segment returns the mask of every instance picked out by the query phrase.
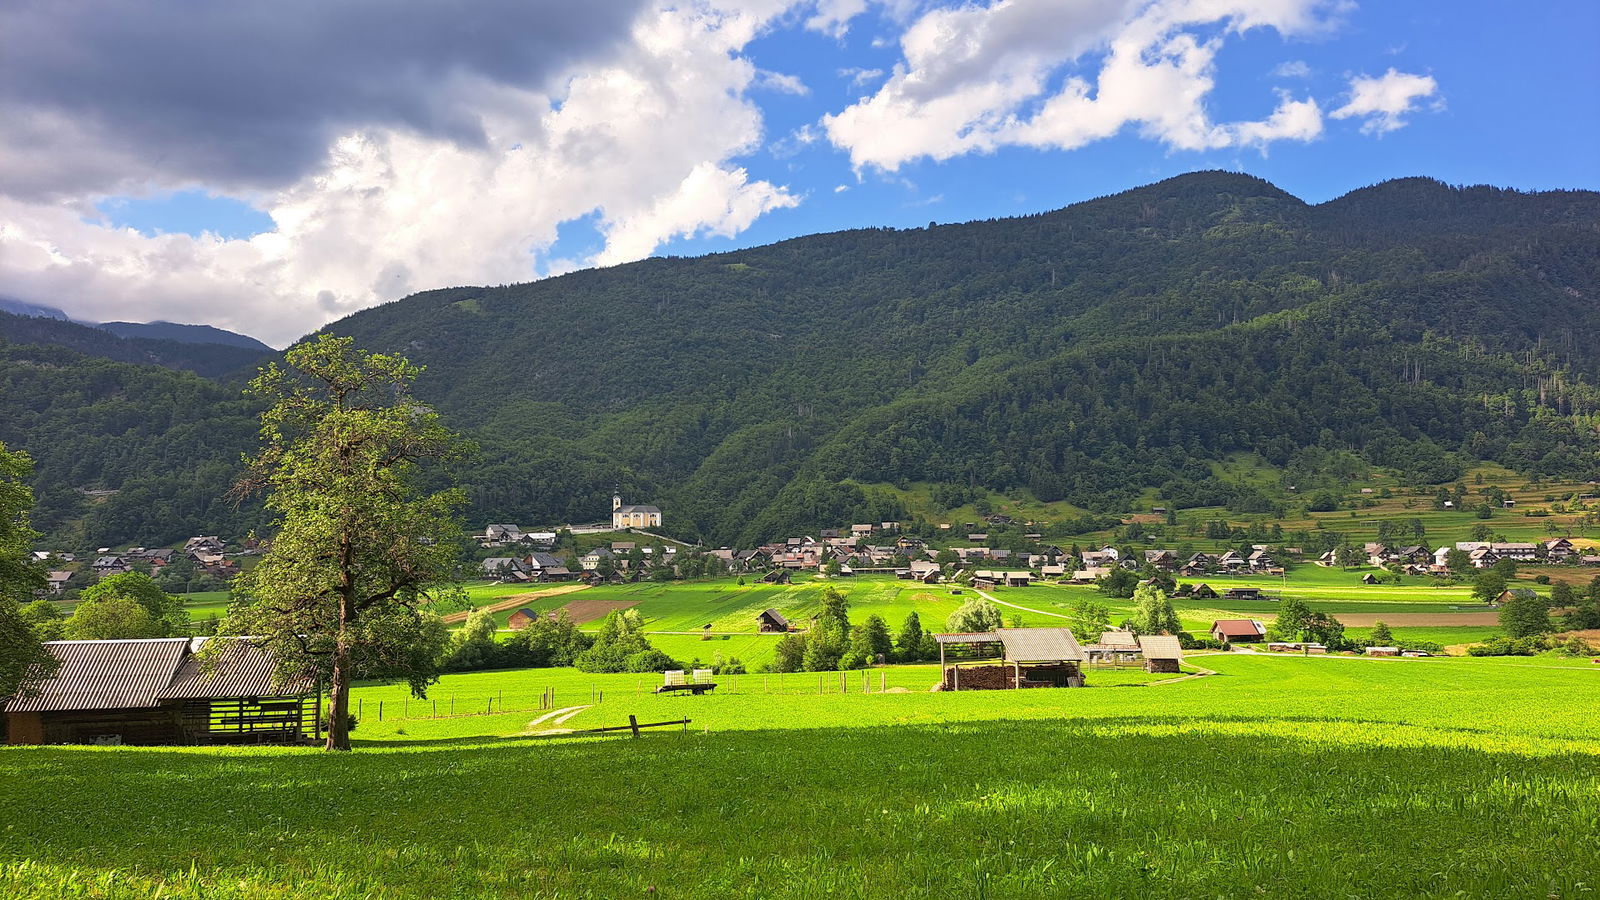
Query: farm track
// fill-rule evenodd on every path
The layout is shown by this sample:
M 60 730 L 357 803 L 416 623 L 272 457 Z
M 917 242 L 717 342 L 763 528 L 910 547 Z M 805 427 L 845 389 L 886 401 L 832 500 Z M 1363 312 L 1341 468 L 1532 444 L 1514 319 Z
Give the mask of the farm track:
M 570 593 L 587 589 L 590 586 L 583 584 L 567 584 L 543 590 L 516 594 L 479 608 L 493 612 L 500 612 L 519 607 L 533 600 Z M 464 623 L 471 613 L 477 610 L 466 610 L 449 614 L 442 617 L 445 624 L 452 625 Z
M 986 592 L 977 589 L 973 589 L 976 594 L 998 605 L 1012 608 L 1029 613 L 1062 619 L 1071 619 L 1069 615 L 1038 610 L 1001 600 Z

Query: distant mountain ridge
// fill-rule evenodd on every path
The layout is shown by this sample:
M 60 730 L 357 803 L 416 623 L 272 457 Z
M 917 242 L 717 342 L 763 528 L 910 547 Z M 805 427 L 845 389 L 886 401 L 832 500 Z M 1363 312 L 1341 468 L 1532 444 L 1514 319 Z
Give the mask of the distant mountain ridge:
M 254 345 L 214 341 L 190 341 L 132 336 L 124 337 L 104 328 L 59 319 L 0 312 L 0 342 L 54 346 L 66 348 L 78 353 L 115 361 L 183 370 L 209 377 L 217 377 L 245 371 L 276 351 L 249 338 L 242 339 Z M 179 326 L 183 328 L 203 328 L 207 326 Z
M 146 338 L 196 344 L 217 344 L 241 348 L 262 353 L 274 352 L 270 346 L 252 337 L 207 325 L 181 324 L 157 320 L 147 323 L 111 322 L 100 323 L 95 327 L 126 338 Z
M 1245 450 L 1286 471 L 1306 471 L 1327 455 L 1352 454 L 1421 485 L 1455 479 L 1470 460 L 1492 460 L 1533 476 L 1600 479 L 1600 193 L 1581 191 L 1530 193 L 1402 178 L 1312 206 L 1257 177 L 1201 171 L 1037 215 L 910 229 L 855 229 L 696 258 L 653 259 L 519 285 L 431 290 L 354 314 L 327 327 L 368 350 L 401 353 L 425 368 L 417 392 L 483 449 L 473 462 L 449 474 L 466 487 L 472 522 L 587 522 L 604 515 L 612 489 L 664 509 L 663 533 L 732 545 L 901 515 L 896 499 L 860 485 L 929 483 L 935 496 L 958 498 L 975 487 L 1119 513 L 1158 497 L 1169 508 L 1261 509 L 1255 488 L 1221 481 L 1210 464 Z M 36 455 L 43 527 L 79 529 L 94 544 L 164 542 L 173 521 L 229 532 L 254 514 L 209 504 L 195 485 L 225 484 L 252 440 L 253 424 L 236 390 L 191 375 L 44 353 L 23 345 L 0 357 L 0 439 Z M 72 488 L 121 489 L 87 507 Z M 132 425 L 137 439 L 105 439 Z

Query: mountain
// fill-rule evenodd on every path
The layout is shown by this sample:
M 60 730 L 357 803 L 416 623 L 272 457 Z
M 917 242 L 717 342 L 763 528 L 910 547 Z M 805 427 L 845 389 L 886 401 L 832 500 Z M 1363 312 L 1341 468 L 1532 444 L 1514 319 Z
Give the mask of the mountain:
M 433 290 L 358 313 L 327 327 L 370 350 L 398 352 L 427 367 L 418 392 L 483 448 L 476 461 L 452 474 L 468 488 L 473 522 L 594 521 L 619 483 L 628 500 L 662 506 L 668 533 L 727 544 L 905 513 L 896 496 L 861 485 L 924 482 L 955 507 L 975 486 L 1108 513 L 1129 510 L 1153 491 L 1169 506 L 1261 511 L 1282 499 L 1217 477 L 1209 464 L 1244 449 L 1309 481 L 1351 459 L 1392 468 L 1418 485 L 1455 480 L 1473 460 L 1494 460 L 1534 476 L 1600 477 L 1600 306 L 1600 194 L 1584 191 L 1529 193 L 1405 178 L 1312 206 L 1258 178 L 1203 171 L 1034 216 L 908 229 L 857 229 L 691 259 L 654 259 L 527 284 Z M 146 440 L 118 443 L 119 466 L 41 468 L 41 491 L 144 479 L 136 505 L 117 495 L 97 504 L 78 526 L 108 543 L 187 482 L 182 474 L 157 483 L 156 428 Z M 193 398 L 163 412 L 168 429 L 206 428 L 215 456 L 184 449 L 183 466 L 231 466 L 251 440 L 246 409 L 234 399 L 200 392 L 195 376 L 169 372 Z M 78 408 L 121 409 L 122 399 L 63 381 L 68 396 L 41 401 L 66 424 Z M 9 386 L 0 405 L 0 440 L 26 445 L 35 436 L 5 424 L 13 396 Z M 90 418 L 81 426 L 97 435 L 110 425 Z M 116 370 L 129 390 L 138 367 Z
M 0 341 L 61 347 L 86 355 L 117 361 L 185 370 L 206 376 L 220 376 L 250 371 L 253 366 L 275 352 L 270 347 L 243 336 L 232 336 L 250 343 L 200 342 L 130 336 L 123 337 L 99 327 L 69 321 L 0 312 Z M 204 328 L 208 326 L 170 326 L 179 329 Z M 218 329 L 207 329 L 223 335 L 232 335 Z
M 26 316 L 65 320 L 69 318 L 62 310 L 47 306 L 28 302 L 5 296 L 0 296 L 0 312 L 21 316 Z
M 214 344 L 240 348 L 264 355 L 274 352 L 272 348 L 255 338 L 207 325 L 194 325 L 157 321 L 148 323 L 112 322 L 100 323 L 96 327 L 125 338 L 138 338 L 155 339 L 190 344 Z

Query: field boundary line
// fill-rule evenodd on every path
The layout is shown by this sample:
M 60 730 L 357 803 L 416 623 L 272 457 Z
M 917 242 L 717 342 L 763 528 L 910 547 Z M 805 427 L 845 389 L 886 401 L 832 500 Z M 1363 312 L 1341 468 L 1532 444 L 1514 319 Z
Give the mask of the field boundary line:
M 442 621 L 448 625 L 464 623 L 472 612 L 483 610 L 495 613 L 519 607 L 531 601 L 586 590 L 590 585 L 578 583 L 558 586 L 553 588 L 517 594 L 474 609 L 451 613 L 442 617 Z

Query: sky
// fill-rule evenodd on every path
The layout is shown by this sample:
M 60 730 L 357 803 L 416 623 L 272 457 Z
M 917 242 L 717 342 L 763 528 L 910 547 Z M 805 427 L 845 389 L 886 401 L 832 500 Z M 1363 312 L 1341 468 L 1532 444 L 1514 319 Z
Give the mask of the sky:
M 659 255 L 697 255 L 852 227 L 909 226 L 1035 213 L 1203 168 L 1250 172 L 1312 203 L 1404 175 L 1523 189 L 1600 188 L 1600 3 L 1388 0 L 800 0 L 610 0 L 576 5 L 565 0 L 236 0 L 222 5 L 176 0 L 10 0 L 0 13 L 0 296 L 58 307 L 78 319 L 209 323 L 283 345 L 353 311 L 435 287 L 519 282 Z

